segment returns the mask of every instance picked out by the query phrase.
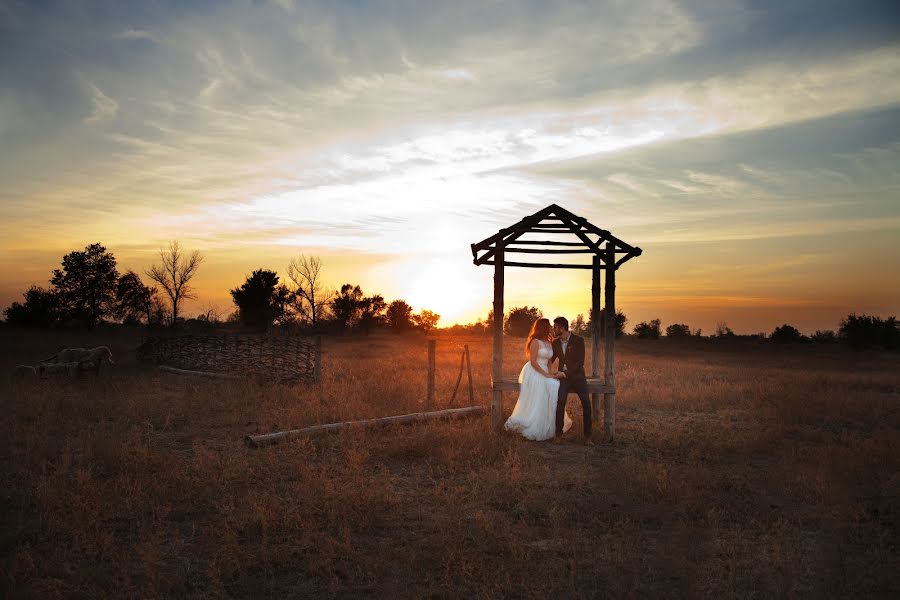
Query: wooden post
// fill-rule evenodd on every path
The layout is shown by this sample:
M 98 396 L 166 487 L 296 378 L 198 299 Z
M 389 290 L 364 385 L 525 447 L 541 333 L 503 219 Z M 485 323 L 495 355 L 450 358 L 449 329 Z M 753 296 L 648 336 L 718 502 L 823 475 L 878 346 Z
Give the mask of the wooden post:
M 469 399 L 471 404 L 474 404 L 474 392 L 472 376 L 469 351 L 468 345 L 464 345 L 464 351 L 467 369 L 468 385 Z
M 594 255 L 592 273 L 592 297 L 591 344 L 592 348 L 591 367 L 591 376 L 597 378 L 600 374 L 600 350 L 601 328 L 600 322 L 601 306 L 601 287 L 602 261 L 600 255 Z M 598 422 L 600 413 L 600 394 L 593 391 L 591 395 L 592 415 L 592 421 Z
M 426 407 L 429 411 L 433 408 L 434 402 L 435 380 L 435 360 L 436 340 L 428 340 L 428 371 L 427 394 Z
M 615 249 L 613 244 L 608 243 L 606 250 L 605 290 L 605 349 L 604 353 L 605 363 L 605 383 L 612 391 L 604 394 L 604 428 L 607 441 L 613 441 L 615 432 L 615 346 L 616 324 L 615 289 Z
M 499 430 L 502 425 L 502 392 L 497 388 L 502 378 L 503 352 L 503 326 L 504 304 L 504 249 L 499 239 L 496 243 L 495 259 L 493 317 L 493 343 L 492 366 L 492 403 L 491 407 L 492 425 L 495 430 Z

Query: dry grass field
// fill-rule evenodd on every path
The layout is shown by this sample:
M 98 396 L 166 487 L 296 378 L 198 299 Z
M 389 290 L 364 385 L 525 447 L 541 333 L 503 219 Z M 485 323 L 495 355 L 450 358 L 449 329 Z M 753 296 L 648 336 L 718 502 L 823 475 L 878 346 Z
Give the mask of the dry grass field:
M 97 382 L 2 385 L 2 494 L 0 498 L 0 577 L 4 597 L 560 597 L 828 596 L 895 597 L 900 593 L 897 528 L 900 493 L 900 355 L 853 352 L 836 347 L 627 340 L 619 345 L 618 437 L 613 444 L 580 445 L 580 409 L 573 395 L 569 407 L 577 422 L 563 444 L 528 442 L 509 434 L 492 435 L 487 418 L 327 435 L 254 450 L 243 445 L 245 434 L 422 410 L 426 381 L 426 344 L 422 338 L 381 337 L 326 340 L 322 385 L 306 388 L 197 381 L 140 369 L 134 364 L 135 332 L 31 334 L 1 331 L 2 369 L 35 361 L 65 346 L 109 344 L 119 362 Z M 489 404 L 490 339 L 438 337 L 438 409 L 446 405 L 456 377 L 462 343 L 471 345 L 478 403 Z M 516 373 L 523 362 L 520 339 L 509 339 L 506 354 L 507 373 Z M 510 412 L 516 397 L 506 394 L 505 409 Z

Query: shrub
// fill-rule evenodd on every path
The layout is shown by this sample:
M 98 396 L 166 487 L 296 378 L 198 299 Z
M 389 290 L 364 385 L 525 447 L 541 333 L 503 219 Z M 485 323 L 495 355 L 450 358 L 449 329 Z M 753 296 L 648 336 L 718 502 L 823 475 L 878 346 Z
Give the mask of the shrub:
M 535 321 L 543 317 L 543 313 L 538 309 L 534 307 L 516 307 L 511 310 L 508 315 L 505 323 L 504 332 L 509 335 L 520 337 L 527 337 L 532 326 Z
M 691 332 L 689 326 L 685 324 L 671 324 L 666 329 L 666 337 L 671 338 L 686 338 L 691 337 Z
M 851 314 L 846 318 L 842 320 L 838 334 L 841 341 L 855 348 L 864 348 L 879 347 L 887 349 L 895 349 L 900 348 L 900 325 L 894 316 L 884 319 L 872 316 Z
M 660 319 L 655 319 L 649 322 L 642 322 L 635 326 L 634 333 L 639 339 L 659 339 L 661 335 L 661 323 Z
M 784 323 L 781 327 L 776 327 L 770 337 L 771 341 L 778 343 L 792 343 L 804 341 L 806 339 L 799 330 L 792 326 Z

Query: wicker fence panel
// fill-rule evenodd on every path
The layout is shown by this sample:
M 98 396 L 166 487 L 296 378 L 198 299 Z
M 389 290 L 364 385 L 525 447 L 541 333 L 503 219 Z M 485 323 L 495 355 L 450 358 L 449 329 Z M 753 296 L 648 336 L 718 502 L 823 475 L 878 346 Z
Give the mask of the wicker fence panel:
M 302 382 L 319 382 L 321 369 L 321 337 L 315 337 L 281 334 L 253 335 L 247 334 L 221 333 L 217 334 L 197 334 L 144 336 L 138 351 L 138 361 L 146 363 L 199 371 L 231 374 L 256 375 L 269 380 L 283 383 Z

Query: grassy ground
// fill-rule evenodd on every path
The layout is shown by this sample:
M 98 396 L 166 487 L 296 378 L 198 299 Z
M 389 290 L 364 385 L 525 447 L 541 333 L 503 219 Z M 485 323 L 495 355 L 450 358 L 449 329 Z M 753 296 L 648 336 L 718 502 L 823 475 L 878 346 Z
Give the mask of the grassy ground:
M 0 581 L 5 597 L 307 597 L 312 596 L 363 597 L 840 596 L 896 597 L 900 590 L 896 521 L 900 494 L 900 359 L 896 354 L 856 353 L 833 347 L 625 340 L 618 349 L 618 435 L 614 444 L 580 445 L 578 402 L 569 400 L 576 424 L 562 445 L 528 442 L 510 434 L 491 434 L 489 418 L 328 435 L 252 451 L 242 444 L 243 435 L 320 423 L 405 413 L 424 408 L 427 351 L 423 338 L 327 339 L 322 386 L 305 388 L 193 381 L 139 369 L 134 363 L 135 334 L 112 332 L 26 335 L 0 332 L 1 368 L 37 361 L 62 347 L 109 344 L 119 362 L 96 383 L 20 385 L 1 384 Z M 489 339 L 438 338 L 438 409 L 446 405 L 456 379 L 462 343 L 471 345 L 478 403 L 489 403 Z M 512 375 L 522 366 L 522 340 L 508 340 L 506 369 Z M 510 413 L 516 397 L 507 393 L 505 408 Z

